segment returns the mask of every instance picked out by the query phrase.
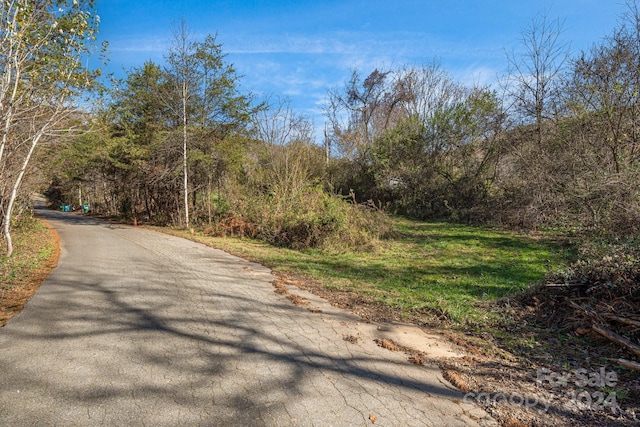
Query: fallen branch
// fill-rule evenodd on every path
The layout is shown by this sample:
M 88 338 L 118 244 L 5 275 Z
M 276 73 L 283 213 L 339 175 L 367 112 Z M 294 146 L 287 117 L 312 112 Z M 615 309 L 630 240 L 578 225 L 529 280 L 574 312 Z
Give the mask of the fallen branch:
M 543 285 L 548 288 L 552 288 L 569 287 L 580 287 L 585 286 L 588 284 L 586 283 L 552 283 L 548 284 Z
M 601 325 L 594 324 L 591 329 L 593 330 L 611 341 L 616 343 L 624 347 L 633 353 L 640 358 L 640 346 L 634 343 L 628 339 Z
M 582 312 L 593 319 L 597 319 L 598 317 L 597 313 L 594 311 L 581 306 L 573 301 L 567 299 L 568 304 L 573 308 Z
M 635 362 L 624 359 L 617 359 L 617 363 L 622 366 L 629 368 L 633 370 L 640 371 L 640 363 Z
M 626 318 L 611 314 L 607 314 L 606 317 L 609 319 L 614 320 L 618 322 L 633 326 L 640 327 L 640 321 L 632 319 Z
M 572 307 L 575 309 L 585 312 L 587 311 L 587 309 L 583 307 L 571 300 L 567 299 L 567 303 Z

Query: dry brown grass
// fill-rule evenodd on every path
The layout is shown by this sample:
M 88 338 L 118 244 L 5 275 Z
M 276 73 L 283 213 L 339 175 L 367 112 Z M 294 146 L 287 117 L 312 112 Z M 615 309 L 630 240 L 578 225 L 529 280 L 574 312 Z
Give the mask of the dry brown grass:
M 47 224 L 43 221 L 34 221 L 23 224 L 14 230 L 13 236 L 14 244 L 14 253 L 12 257 L 0 256 L 0 327 L 4 326 L 10 319 L 21 311 L 29 299 L 37 290 L 49 274 L 57 265 L 60 253 L 59 239 L 57 233 Z

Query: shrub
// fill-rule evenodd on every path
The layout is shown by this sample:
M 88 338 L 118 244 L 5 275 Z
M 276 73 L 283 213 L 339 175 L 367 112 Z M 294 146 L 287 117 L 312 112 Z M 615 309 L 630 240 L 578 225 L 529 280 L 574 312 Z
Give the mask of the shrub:
M 377 240 L 388 236 L 391 232 L 391 226 L 386 214 L 371 203 L 364 205 L 357 204 L 347 200 L 343 197 L 327 193 L 318 185 L 306 187 L 296 194 L 283 194 L 258 192 L 238 198 L 231 206 L 230 217 L 217 223 L 216 227 L 212 227 L 211 233 L 223 235 L 241 235 L 255 237 L 274 245 L 296 249 L 319 248 L 329 249 L 346 248 L 357 248 L 362 249 L 371 248 Z M 237 223 L 243 224 L 241 233 L 235 230 L 230 232 L 230 218 Z

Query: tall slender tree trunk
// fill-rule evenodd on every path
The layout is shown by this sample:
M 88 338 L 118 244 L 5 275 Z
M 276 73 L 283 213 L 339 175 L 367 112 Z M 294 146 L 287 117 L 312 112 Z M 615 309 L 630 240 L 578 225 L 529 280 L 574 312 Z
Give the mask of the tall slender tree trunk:
M 19 189 L 33 153 L 41 138 L 48 128 L 45 126 L 33 137 L 29 151 L 24 160 L 18 175 L 13 185 L 11 194 L 9 199 L 4 217 L 3 228 L 3 233 L 7 246 L 6 256 L 10 258 L 13 252 L 13 247 L 11 235 L 11 227 L 12 211 L 17 197 L 18 189 Z
M 188 229 L 190 225 L 189 216 L 188 184 L 187 152 L 187 83 L 185 79 L 182 85 L 182 114 L 183 136 L 183 181 L 184 199 L 185 221 L 186 228 Z
M 208 225 L 211 226 L 212 222 L 212 209 L 211 204 L 212 190 L 211 181 L 211 177 L 209 174 L 207 184 L 206 198 L 207 202 L 208 222 Z

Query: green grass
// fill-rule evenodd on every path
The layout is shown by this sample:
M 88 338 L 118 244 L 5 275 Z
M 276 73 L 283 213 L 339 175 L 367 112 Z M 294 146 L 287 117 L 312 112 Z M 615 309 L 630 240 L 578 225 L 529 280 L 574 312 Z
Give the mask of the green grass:
M 327 288 L 357 292 L 370 301 L 383 303 L 401 309 L 408 317 L 435 315 L 457 324 L 485 325 L 497 319 L 497 314 L 485 308 L 485 302 L 511 295 L 543 279 L 548 270 L 566 264 L 569 254 L 549 238 L 536 238 L 482 228 L 438 222 L 419 222 L 396 218 L 394 224 L 396 238 L 378 244 L 376 250 L 367 252 L 325 252 L 317 250 L 297 251 L 275 247 L 247 239 L 215 238 L 199 236 L 198 240 L 238 255 L 258 261 L 275 270 L 297 272 L 321 281 Z

